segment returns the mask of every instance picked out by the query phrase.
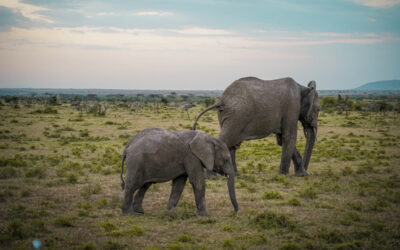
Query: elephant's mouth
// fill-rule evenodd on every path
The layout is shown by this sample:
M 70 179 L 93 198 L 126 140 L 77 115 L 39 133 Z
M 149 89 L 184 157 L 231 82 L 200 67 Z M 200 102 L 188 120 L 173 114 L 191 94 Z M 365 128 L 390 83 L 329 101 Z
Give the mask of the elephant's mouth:
M 219 174 L 223 176 L 227 176 L 227 174 L 221 169 L 215 169 L 211 171 L 213 172 L 211 173 L 218 174 Z
M 227 176 L 227 174 L 221 170 L 222 171 L 217 171 L 213 170 L 214 173 L 219 174 L 223 176 Z

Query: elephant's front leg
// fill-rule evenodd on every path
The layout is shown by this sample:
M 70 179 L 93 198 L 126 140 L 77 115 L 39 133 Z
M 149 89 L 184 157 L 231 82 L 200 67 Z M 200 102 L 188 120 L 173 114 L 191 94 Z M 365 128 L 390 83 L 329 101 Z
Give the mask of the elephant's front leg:
M 201 216 L 208 216 L 208 212 L 206 211 L 205 196 L 205 179 L 204 175 L 203 166 L 199 159 L 192 154 L 190 154 L 185 160 L 185 169 L 187 174 L 189 178 L 189 180 L 193 188 L 195 199 L 197 210 L 197 214 Z
M 238 171 L 236 163 L 236 150 L 239 146 L 240 148 L 240 143 L 238 146 L 234 146 L 231 148 L 230 149 L 230 153 L 231 157 L 234 170 L 236 176 L 240 176 L 239 172 Z
M 294 150 L 292 157 L 292 159 L 294 163 L 295 175 L 298 176 L 304 176 L 308 175 L 307 171 L 303 168 L 302 163 L 302 158 L 300 154 L 297 149 L 297 147 L 295 147 Z
M 170 210 L 176 207 L 179 200 L 184 189 L 187 179 L 187 175 L 181 175 L 174 179 L 172 183 L 172 188 L 170 196 L 167 207 L 167 210 Z
M 136 213 L 143 214 L 144 212 L 142 205 L 142 202 L 145 194 L 148 189 L 151 185 L 153 183 L 145 183 L 139 190 L 135 195 L 134 197 L 133 204 L 133 212 Z
M 292 158 L 294 151 L 296 148 L 296 137 L 297 127 L 295 131 L 287 131 L 282 134 L 282 153 L 281 158 L 280 169 L 279 173 L 282 174 L 288 174 L 289 172 L 290 162 Z
M 303 176 L 308 175 L 307 173 L 302 166 L 302 158 L 299 152 L 298 151 L 296 146 L 295 145 L 292 156 L 292 160 L 294 164 L 295 174 L 297 176 Z M 282 146 L 283 142 L 282 141 L 282 134 L 276 134 L 276 136 L 277 142 L 279 146 Z
M 197 215 L 202 216 L 207 216 L 209 215 L 206 209 L 205 196 L 205 181 L 203 175 L 201 178 L 193 180 L 193 182 L 191 179 L 191 183 L 193 188 L 197 210 Z

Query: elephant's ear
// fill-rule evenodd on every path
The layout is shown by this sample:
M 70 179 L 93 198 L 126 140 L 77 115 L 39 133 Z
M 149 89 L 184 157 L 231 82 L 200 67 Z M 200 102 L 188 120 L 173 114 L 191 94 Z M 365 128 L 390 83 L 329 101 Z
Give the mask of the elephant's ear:
M 308 101 L 309 105 L 306 118 L 309 119 L 312 111 L 313 103 L 314 105 L 314 100 L 316 96 L 316 82 L 314 81 L 310 81 L 308 85 L 310 91 L 307 97 L 309 99 Z
M 189 144 L 190 149 L 193 154 L 198 158 L 207 169 L 207 170 L 211 171 L 213 170 L 215 153 L 214 146 L 214 144 L 211 139 L 206 135 L 204 133 L 198 132 L 197 134 L 192 140 Z

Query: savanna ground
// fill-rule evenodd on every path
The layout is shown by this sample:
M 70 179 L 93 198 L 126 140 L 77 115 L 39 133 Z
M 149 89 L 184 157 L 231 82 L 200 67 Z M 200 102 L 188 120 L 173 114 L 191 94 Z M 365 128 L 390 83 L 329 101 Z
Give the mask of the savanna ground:
M 162 106 L 156 111 L 148 106 L 136 111 L 127 108 L 112 106 L 105 116 L 82 115 L 68 104 L 49 107 L 35 104 L 17 108 L 7 105 L 0 106 L 0 249 L 32 249 L 32 239 L 40 239 L 44 249 L 288 249 L 400 249 L 400 243 L 400 165 L 400 117 L 396 118 L 392 115 L 352 113 L 347 115 L 334 113 L 320 115 L 318 137 L 309 168 L 310 175 L 304 178 L 294 177 L 292 165 L 289 176 L 278 175 L 281 148 L 277 144 L 273 136 L 260 140 L 244 142 L 237 155 L 239 169 L 241 176 L 236 179 L 236 191 L 240 209 L 239 214 L 233 214 L 224 176 L 209 178 L 206 189 L 206 202 L 210 217 L 196 217 L 192 186 L 187 184 L 177 208 L 172 212 L 165 212 L 171 186 L 170 182 L 152 185 L 143 202 L 145 215 L 134 217 L 121 217 L 122 193 L 120 183 L 120 155 L 126 142 L 137 132 L 147 127 L 158 127 L 168 129 L 189 129 L 193 123 L 193 119 L 205 106 L 197 106 L 190 110 L 191 120 L 179 108 Z M 217 137 L 219 129 L 216 111 L 211 111 L 200 119 L 200 129 Z M 305 140 L 300 126 L 298 136 L 298 147 L 301 153 L 304 148 Z

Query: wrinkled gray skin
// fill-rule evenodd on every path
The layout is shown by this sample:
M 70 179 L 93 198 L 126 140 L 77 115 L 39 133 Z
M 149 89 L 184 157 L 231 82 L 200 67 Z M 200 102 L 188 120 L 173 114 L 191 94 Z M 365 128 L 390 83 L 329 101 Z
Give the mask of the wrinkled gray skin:
M 234 185 L 234 171 L 229 151 L 227 147 L 223 142 L 204 133 L 199 131 L 188 130 L 178 131 L 170 131 L 157 128 L 152 128 L 143 130 L 134 136 L 126 146 L 122 154 L 121 172 L 122 188 L 125 189 L 125 196 L 122 211 L 123 215 L 143 213 L 142 202 L 144 195 L 152 183 L 166 182 L 172 180 L 172 188 L 167 207 L 168 210 L 175 208 L 178 202 L 188 178 L 193 187 L 197 209 L 197 214 L 201 216 L 208 216 L 205 201 L 205 180 L 203 168 L 227 176 L 227 182 L 230 198 L 235 212 L 239 211 L 236 199 Z M 123 169 L 124 161 L 126 161 L 126 181 L 123 180 Z
M 199 118 L 206 112 L 214 108 L 218 108 L 218 116 L 221 129 L 219 139 L 226 143 L 230 151 L 236 174 L 238 174 L 235 159 L 235 152 L 239 148 L 242 141 L 264 138 L 272 133 L 276 134 L 278 144 L 282 147 L 282 153 L 279 174 L 288 174 L 291 158 L 294 163 L 296 177 L 307 175 L 307 171 L 317 133 L 317 123 L 320 106 L 316 89 L 316 83 L 312 81 L 305 87 L 297 83 L 291 78 L 286 78 L 267 81 L 252 77 L 246 77 L 233 82 L 224 92 L 222 96 L 218 102 L 200 113 L 195 122 L 193 128 L 195 130 Z M 298 120 L 302 123 L 306 139 L 306 147 L 302 158 L 296 147 Z

